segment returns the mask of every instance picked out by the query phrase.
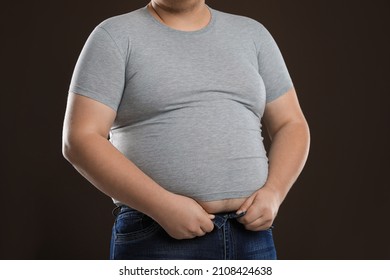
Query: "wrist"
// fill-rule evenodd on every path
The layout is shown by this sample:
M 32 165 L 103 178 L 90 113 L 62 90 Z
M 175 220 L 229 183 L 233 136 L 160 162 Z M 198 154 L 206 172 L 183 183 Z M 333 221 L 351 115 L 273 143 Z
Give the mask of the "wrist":
M 167 212 L 168 211 L 174 206 L 174 198 L 175 194 L 166 190 L 162 188 L 149 199 L 148 207 L 147 211 L 144 212 L 153 219 L 157 221 L 157 222 L 168 215 Z
M 278 187 L 275 185 L 270 183 L 266 183 L 261 189 L 263 189 L 272 193 L 273 195 L 273 196 L 278 203 L 280 205 L 283 201 L 286 195 L 282 192 L 280 187 Z

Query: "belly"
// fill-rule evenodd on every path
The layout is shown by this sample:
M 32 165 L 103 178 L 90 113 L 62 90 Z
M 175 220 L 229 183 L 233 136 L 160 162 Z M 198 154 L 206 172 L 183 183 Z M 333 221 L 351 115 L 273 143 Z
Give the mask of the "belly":
M 247 198 L 236 198 L 234 199 L 230 199 L 211 201 L 205 201 L 207 202 L 198 201 L 199 204 L 204 208 L 206 212 L 210 214 L 214 214 L 226 212 L 232 212 L 237 211 Z
M 240 201 L 233 198 L 248 197 L 265 183 L 268 175 L 268 161 L 262 139 L 259 119 L 252 111 L 242 108 L 243 104 L 232 102 L 222 97 L 199 104 L 191 104 L 182 108 L 169 111 L 144 121 L 112 130 L 110 142 L 140 169 L 157 183 L 168 191 L 202 201 L 203 206 L 211 212 L 223 212 L 236 210 L 241 206 Z

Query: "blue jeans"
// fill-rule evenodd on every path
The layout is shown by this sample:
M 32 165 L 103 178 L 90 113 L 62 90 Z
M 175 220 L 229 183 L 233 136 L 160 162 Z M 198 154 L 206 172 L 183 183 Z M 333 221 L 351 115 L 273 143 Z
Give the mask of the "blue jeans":
M 214 225 L 213 231 L 203 236 L 191 239 L 177 240 L 168 235 L 160 225 L 148 216 L 140 212 L 125 206 L 121 206 L 115 214 L 116 218 L 112 231 L 111 245 L 110 250 L 110 259 L 122 259 L 155 260 L 159 259 L 174 260 L 182 259 L 185 260 L 191 260 L 216 259 L 214 260 L 233 259 L 255 260 L 264 259 L 276 259 L 276 252 L 273 240 L 272 229 L 256 232 L 246 230 L 243 225 L 236 220 L 238 216 L 234 213 L 215 214 Z

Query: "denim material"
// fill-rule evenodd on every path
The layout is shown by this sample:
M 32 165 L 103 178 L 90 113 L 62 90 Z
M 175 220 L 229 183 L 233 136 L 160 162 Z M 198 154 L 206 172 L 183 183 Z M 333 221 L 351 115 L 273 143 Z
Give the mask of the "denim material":
M 205 259 L 213 259 L 217 260 L 230 259 L 276 259 L 276 252 L 273 240 L 272 229 L 256 232 L 246 230 L 243 225 L 236 220 L 240 215 L 233 213 L 227 213 L 217 214 L 213 221 L 215 226 L 212 232 L 208 233 L 204 236 L 191 239 L 177 240 L 169 236 L 159 224 L 145 214 L 125 206 L 121 206 L 115 213 L 116 219 L 112 230 L 112 234 L 110 252 L 110 259 L 163 259 L 172 260 L 181 259 L 185 260 L 196 259 L 200 260 Z

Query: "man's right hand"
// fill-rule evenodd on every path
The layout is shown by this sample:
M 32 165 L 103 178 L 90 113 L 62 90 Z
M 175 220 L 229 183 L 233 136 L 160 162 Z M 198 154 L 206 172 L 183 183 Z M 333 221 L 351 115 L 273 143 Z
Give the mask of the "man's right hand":
M 164 201 L 164 208 L 160 208 L 155 211 L 158 213 L 154 213 L 153 217 L 164 229 L 170 236 L 176 239 L 190 239 L 204 235 L 207 233 L 212 231 L 214 227 L 212 220 L 215 216 L 206 212 L 196 201 L 188 197 L 171 193 L 168 197 L 168 201 Z

